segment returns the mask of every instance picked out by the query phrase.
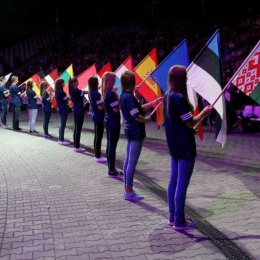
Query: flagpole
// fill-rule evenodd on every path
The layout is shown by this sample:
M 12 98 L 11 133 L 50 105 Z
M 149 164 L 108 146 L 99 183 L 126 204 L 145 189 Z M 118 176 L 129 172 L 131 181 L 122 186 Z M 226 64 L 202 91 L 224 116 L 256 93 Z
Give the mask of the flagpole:
M 48 91 L 49 89 L 53 89 L 54 91 L 53 85 L 55 84 L 52 84 L 52 87 L 50 84 L 49 87 L 45 90 Z
M 156 111 L 162 103 L 163 102 L 163 98 L 157 105 L 154 109 L 149 115 L 150 119 L 151 117 Z
M 258 43 L 250 53 L 248 56 L 240 66 L 237 70 L 236 72 L 230 79 L 226 85 L 220 93 L 218 97 L 216 99 L 211 105 L 212 106 L 214 106 L 223 93 L 225 92 L 233 80 L 237 75 L 238 73 L 248 61 L 251 57 L 251 56 L 259 46 L 260 44 L 260 40 Z
M 135 86 L 135 90 L 138 90 L 136 89 L 140 88 L 141 85 L 149 78 L 151 73 L 149 73 L 142 81 L 139 85 Z M 118 89 L 121 85 L 120 83 L 119 85 L 113 88 L 117 91 Z

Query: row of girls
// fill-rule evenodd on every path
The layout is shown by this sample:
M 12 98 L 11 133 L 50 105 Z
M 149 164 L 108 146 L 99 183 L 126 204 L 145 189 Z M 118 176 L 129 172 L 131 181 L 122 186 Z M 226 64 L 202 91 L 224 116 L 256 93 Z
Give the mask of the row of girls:
M 188 99 L 187 92 L 187 74 L 186 67 L 178 65 L 170 67 L 168 74 L 168 90 L 165 98 L 161 97 L 142 105 L 135 96 L 135 86 L 136 84 L 134 72 L 126 71 L 121 75 L 120 80 L 122 89 L 122 93 L 119 98 L 117 92 L 113 88 L 116 81 L 116 74 L 113 72 L 105 72 L 102 77 L 101 95 L 98 90 L 98 80 L 95 76 L 88 79 L 89 91 L 78 90 L 78 78 L 71 78 L 69 81 L 69 91 L 71 100 L 74 104 L 72 109 L 74 116 L 74 148 L 83 151 L 79 146 L 80 142 L 80 135 L 84 118 L 83 108 L 84 104 L 82 97 L 87 93 L 90 99 L 92 119 L 95 125 L 95 139 L 94 143 L 95 153 L 95 157 L 97 146 L 100 152 L 100 145 L 102 138 L 104 127 L 106 128 L 107 140 L 106 153 L 109 177 L 117 177 L 124 176 L 124 190 L 123 199 L 131 201 L 138 201 L 143 199 L 143 195 L 138 193 L 133 187 L 133 183 L 135 170 L 143 146 L 143 142 L 146 136 L 145 128 L 145 124 L 151 121 L 150 115 L 146 116 L 144 111 L 163 101 L 164 109 L 166 138 L 171 158 L 171 171 L 168 188 L 169 218 L 168 224 L 176 230 L 181 230 L 192 229 L 196 227 L 197 223 L 186 217 L 184 211 L 185 207 L 186 193 L 194 167 L 197 153 L 196 148 L 194 127 L 206 117 L 211 114 L 213 107 L 209 105 L 204 108 L 197 116 L 193 116 L 193 109 Z M 121 128 L 121 118 L 120 109 L 125 122 L 124 131 L 127 142 L 126 147 L 126 152 L 123 169 L 123 173 L 119 172 L 115 169 L 116 150 Z M 66 116 L 62 117 L 60 108 L 64 105 L 67 109 L 68 98 L 63 90 L 65 83 L 61 80 L 61 86 L 55 86 L 55 94 L 58 106 L 58 111 L 60 118 L 60 130 L 59 141 L 62 141 L 62 128 L 66 123 Z
M 72 111 L 74 119 L 74 130 L 73 134 L 74 148 L 74 152 L 84 152 L 85 150 L 80 145 L 81 134 L 84 121 L 85 110 L 84 96 L 88 94 L 90 105 L 91 117 L 94 124 L 94 140 L 93 144 L 94 148 L 96 162 L 107 162 L 109 177 L 119 177 L 124 175 L 123 172 L 117 170 L 115 166 L 117 145 L 119 140 L 121 128 L 121 116 L 120 112 L 121 108 L 120 99 L 125 96 L 119 97 L 114 88 L 116 80 L 116 74 L 113 72 L 105 72 L 102 77 L 101 94 L 99 90 L 98 79 L 95 75 L 88 78 L 88 91 L 78 89 L 79 83 L 77 77 L 70 78 L 68 83 L 69 91 L 69 97 L 64 90 L 65 84 L 64 79 L 57 79 L 55 82 L 55 95 L 57 106 L 57 111 L 59 118 L 59 136 L 58 144 L 67 146 L 69 143 L 64 140 L 64 136 L 69 110 L 69 101 L 72 101 Z M 127 97 L 124 103 L 132 103 L 132 109 L 127 115 L 123 113 L 127 128 L 125 132 L 127 138 L 139 141 L 132 147 L 128 146 L 127 150 L 135 151 L 131 156 L 131 160 L 135 157 L 134 167 L 131 168 L 131 176 L 129 179 L 130 184 L 127 190 L 127 194 L 131 194 L 135 199 L 139 197 L 132 189 L 132 182 L 134 170 L 141 152 L 142 142 L 138 142 L 145 138 L 145 131 L 143 123 L 152 121 L 149 117 L 144 117 L 144 114 L 140 114 L 138 107 L 140 103 L 134 97 L 135 103 L 131 100 L 133 93 L 132 89 L 131 95 Z M 48 126 L 51 114 L 51 105 L 53 95 L 47 90 L 47 82 L 40 82 L 41 98 L 42 96 L 43 123 L 44 133 L 47 138 L 51 138 L 48 132 Z M 106 147 L 106 158 L 101 156 L 101 146 L 103 137 L 104 129 L 106 129 L 107 144 Z M 163 98 L 159 98 L 143 105 L 144 110 L 150 109 Z M 124 85 L 129 84 L 123 82 L 122 89 Z M 137 123 L 127 124 L 132 121 Z M 124 173 L 128 170 L 124 168 Z M 128 198 L 126 194 L 125 197 Z
M 121 75 L 120 81 L 122 89 L 122 93 L 119 97 L 113 87 L 116 80 L 116 74 L 112 72 L 106 72 L 102 77 L 102 93 L 100 94 L 98 90 L 98 80 L 95 76 L 88 79 L 89 92 L 78 89 L 78 78 L 69 78 L 69 91 L 70 97 L 68 97 L 64 91 L 65 83 L 63 79 L 57 79 L 55 83 L 55 95 L 57 103 L 60 122 L 59 127 L 59 139 L 58 143 L 61 145 L 69 145 L 64 140 L 64 133 L 66 125 L 68 113 L 68 100 L 71 99 L 73 106 L 72 110 L 74 117 L 74 152 L 81 152 L 85 151 L 80 146 L 80 140 L 81 132 L 84 120 L 84 101 L 83 97 L 86 93 L 89 95 L 95 131 L 94 143 L 95 155 L 95 159 L 102 161 L 100 151 L 102 138 L 105 126 L 107 135 L 106 157 L 108 168 L 108 177 L 117 177 L 124 176 L 124 190 L 123 199 L 131 201 L 139 201 L 144 197 L 133 189 L 134 172 L 141 152 L 144 140 L 146 136 L 145 127 L 145 123 L 152 121 L 150 116 L 146 116 L 144 111 L 156 105 L 156 103 L 163 102 L 165 122 L 166 139 L 171 157 L 171 170 L 167 192 L 169 208 L 169 219 L 168 224 L 176 230 L 194 229 L 198 224 L 185 216 L 185 208 L 186 194 L 193 171 L 197 154 L 194 134 L 195 132 L 194 127 L 206 117 L 211 114 L 213 107 L 209 105 L 205 107 L 198 115 L 193 116 L 193 108 L 190 104 L 187 93 L 187 74 L 186 67 L 179 65 L 174 65 L 169 69 L 168 76 L 168 89 L 164 97 L 158 98 L 148 103 L 142 105 L 135 96 L 135 76 L 134 72 L 126 71 Z M 125 123 L 124 131 L 127 142 L 123 173 L 118 172 L 115 167 L 116 149 L 120 134 L 121 122 L 120 109 L 122 113 Z M 41 92 L 44 116 L 44 129 L 45 135 L 51 138 L 48 133 L 48 124 L 51 114 L 51 104 L 52 94 L 48 92 L 47 84 L 41 81 L 40 88 Z M 26 93 L 31 102 L 37 99 L 36 93 L 33 90 L 33 82 L 28 81 Z M 14 93 L 21 95 L 19 88 L 14 88 L 18 81 L 17 77 L 13 76 L 11 80 L 12 84 L 10 88 L 10 93 L 13 100 Z M 36 114 L 29 111 L 30 118 Z M 19 110 L 14 109 L 15 113 Z M 6 96 L 9 94 L 5 92 Z M 28 110 L 32 108 L 31 105 Z

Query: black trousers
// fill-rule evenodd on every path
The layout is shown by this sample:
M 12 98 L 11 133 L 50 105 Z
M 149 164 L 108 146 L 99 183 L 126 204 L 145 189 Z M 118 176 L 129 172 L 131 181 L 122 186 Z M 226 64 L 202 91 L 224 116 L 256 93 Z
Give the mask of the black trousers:
M 102 122 L 98 123 L 94 123 L 94 144 L 93 142 L 95 155 L 96 158 L 100 158 L 101 156 L 101 149 L 102 141 L 104 130 L 104 123 Z
M 16 130 L 19 128 L 19 120 L 21 107 L 14 106 L 12 109 L 13 109 L 13 129 Z
M 49 123 L 51 116 L 52 113 L 50 112 L 43 112 L 43 126 L 44 134 L 47 135 L 49 134 L 48 129 Z
M 120 136 L 121 125 L 117 126 L 115 126 L 109 127 L 111 126 L 106 126 L 107 142 L 106 153 L 108 166 L 108 170 L 111 172 L 115 171 L 115 170 L 116 150 L 118 141 Z
M 74 132 L 73 136 L 74 142 L 74 147 L 76 148 L 80 148 L 80 143 L 81 133 L 83 125 L 84 119 L 84 114 L 82 115 L 74 116 Z

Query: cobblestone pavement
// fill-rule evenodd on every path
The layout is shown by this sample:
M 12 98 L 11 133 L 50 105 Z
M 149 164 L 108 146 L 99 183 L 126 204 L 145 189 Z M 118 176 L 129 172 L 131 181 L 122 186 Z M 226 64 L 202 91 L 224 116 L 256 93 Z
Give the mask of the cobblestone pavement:
M 200 260 L 245 259 L 238 257 L 230 256 L 212 242 L 212 239 L 201 232 L 204 220 L 206 221 L 254 259 L 260 259 L 260 226 L 259 222 L 260 206 L 259 198 L 260 154 L 260 133 L 227 135 L 227 144 L 223 148 L 215 141 L 214 134 L 204 129 L 204 141 L 197 140 L 198 157 L 187 195 L 187 206 L 202 216 L 197 229 L 179 233 L 168 226 L 168 205 L 148 184 L 139 180 L 141 176 L 166 192 L 170 167 L 170 159 L 165 139 L 164 129 L 157 130 L 154 121 L 146 125 L 147 135 L 137 167 L 134 187 L 144 195 L 145 199 L 137 203 L 133 203 L 123 200 L 123 178 L 113 179 L 107 177 L 107 165 L 98 163 L 93 160 L 93 124 L 86 114 L 81 139 L 82 146 L 87 150 L 82 154 L 73 152 L 73 117 L 69 116 L 64 138 L 72 144 L 68 147 L 57 145 L 58 127 L 58 114 L 53 113 L 50 124 L 50 133 L 55 137 L 50 140 L 43 138 L 41 109 L 39 110 L 36 129 L 40 134 L 28 134 L 28 111 L 22 111 L 20 121 L 21 132 L 0 128 L 0 260 L 46 260 L 131 259 L 141 260 L 160 259 L 196 259 Z M 117 167 L 122 170 L 125 152 L 125 141 L 122 128 L 117 150 Z M 106 144 L 106 133 L 101 146 L 104 155 Z M 8 113 L 8 123 L 11 124 L 12 113 Z

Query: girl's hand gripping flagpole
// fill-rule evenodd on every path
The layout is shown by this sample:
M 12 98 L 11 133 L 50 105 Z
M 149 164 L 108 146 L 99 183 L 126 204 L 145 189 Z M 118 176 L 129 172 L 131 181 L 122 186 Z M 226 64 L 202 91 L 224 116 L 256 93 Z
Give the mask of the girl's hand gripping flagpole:
M 150 73 L 147 75 L 146 76 L 139 85 L 135 86 L 135 91 L 137 91 L 146 80 L 150 77 Z
M 161 104 L 162 104 L 163 100 L 164 97 L 161 97 L 161 99 L 157 105 L 154 109 L 150 114 L 149 117 L 151 118 L 153 114 L 154 114 Z
M 198 126 L 204 118 L 205 117 L 201 117 L 201 118 L 193 128 L 196 132 L 198 130 Z M 205 110 L 200 111 L 203 112 L 204 112 L 205 115 L 208 116 L 210 115 L 206 113 Z M 221 95 L 217 98 L 218 99 L 214 101 L 213 104 L 215 104 Z M 213 105 L 212 105 L 207 106 L 213 108 Z

